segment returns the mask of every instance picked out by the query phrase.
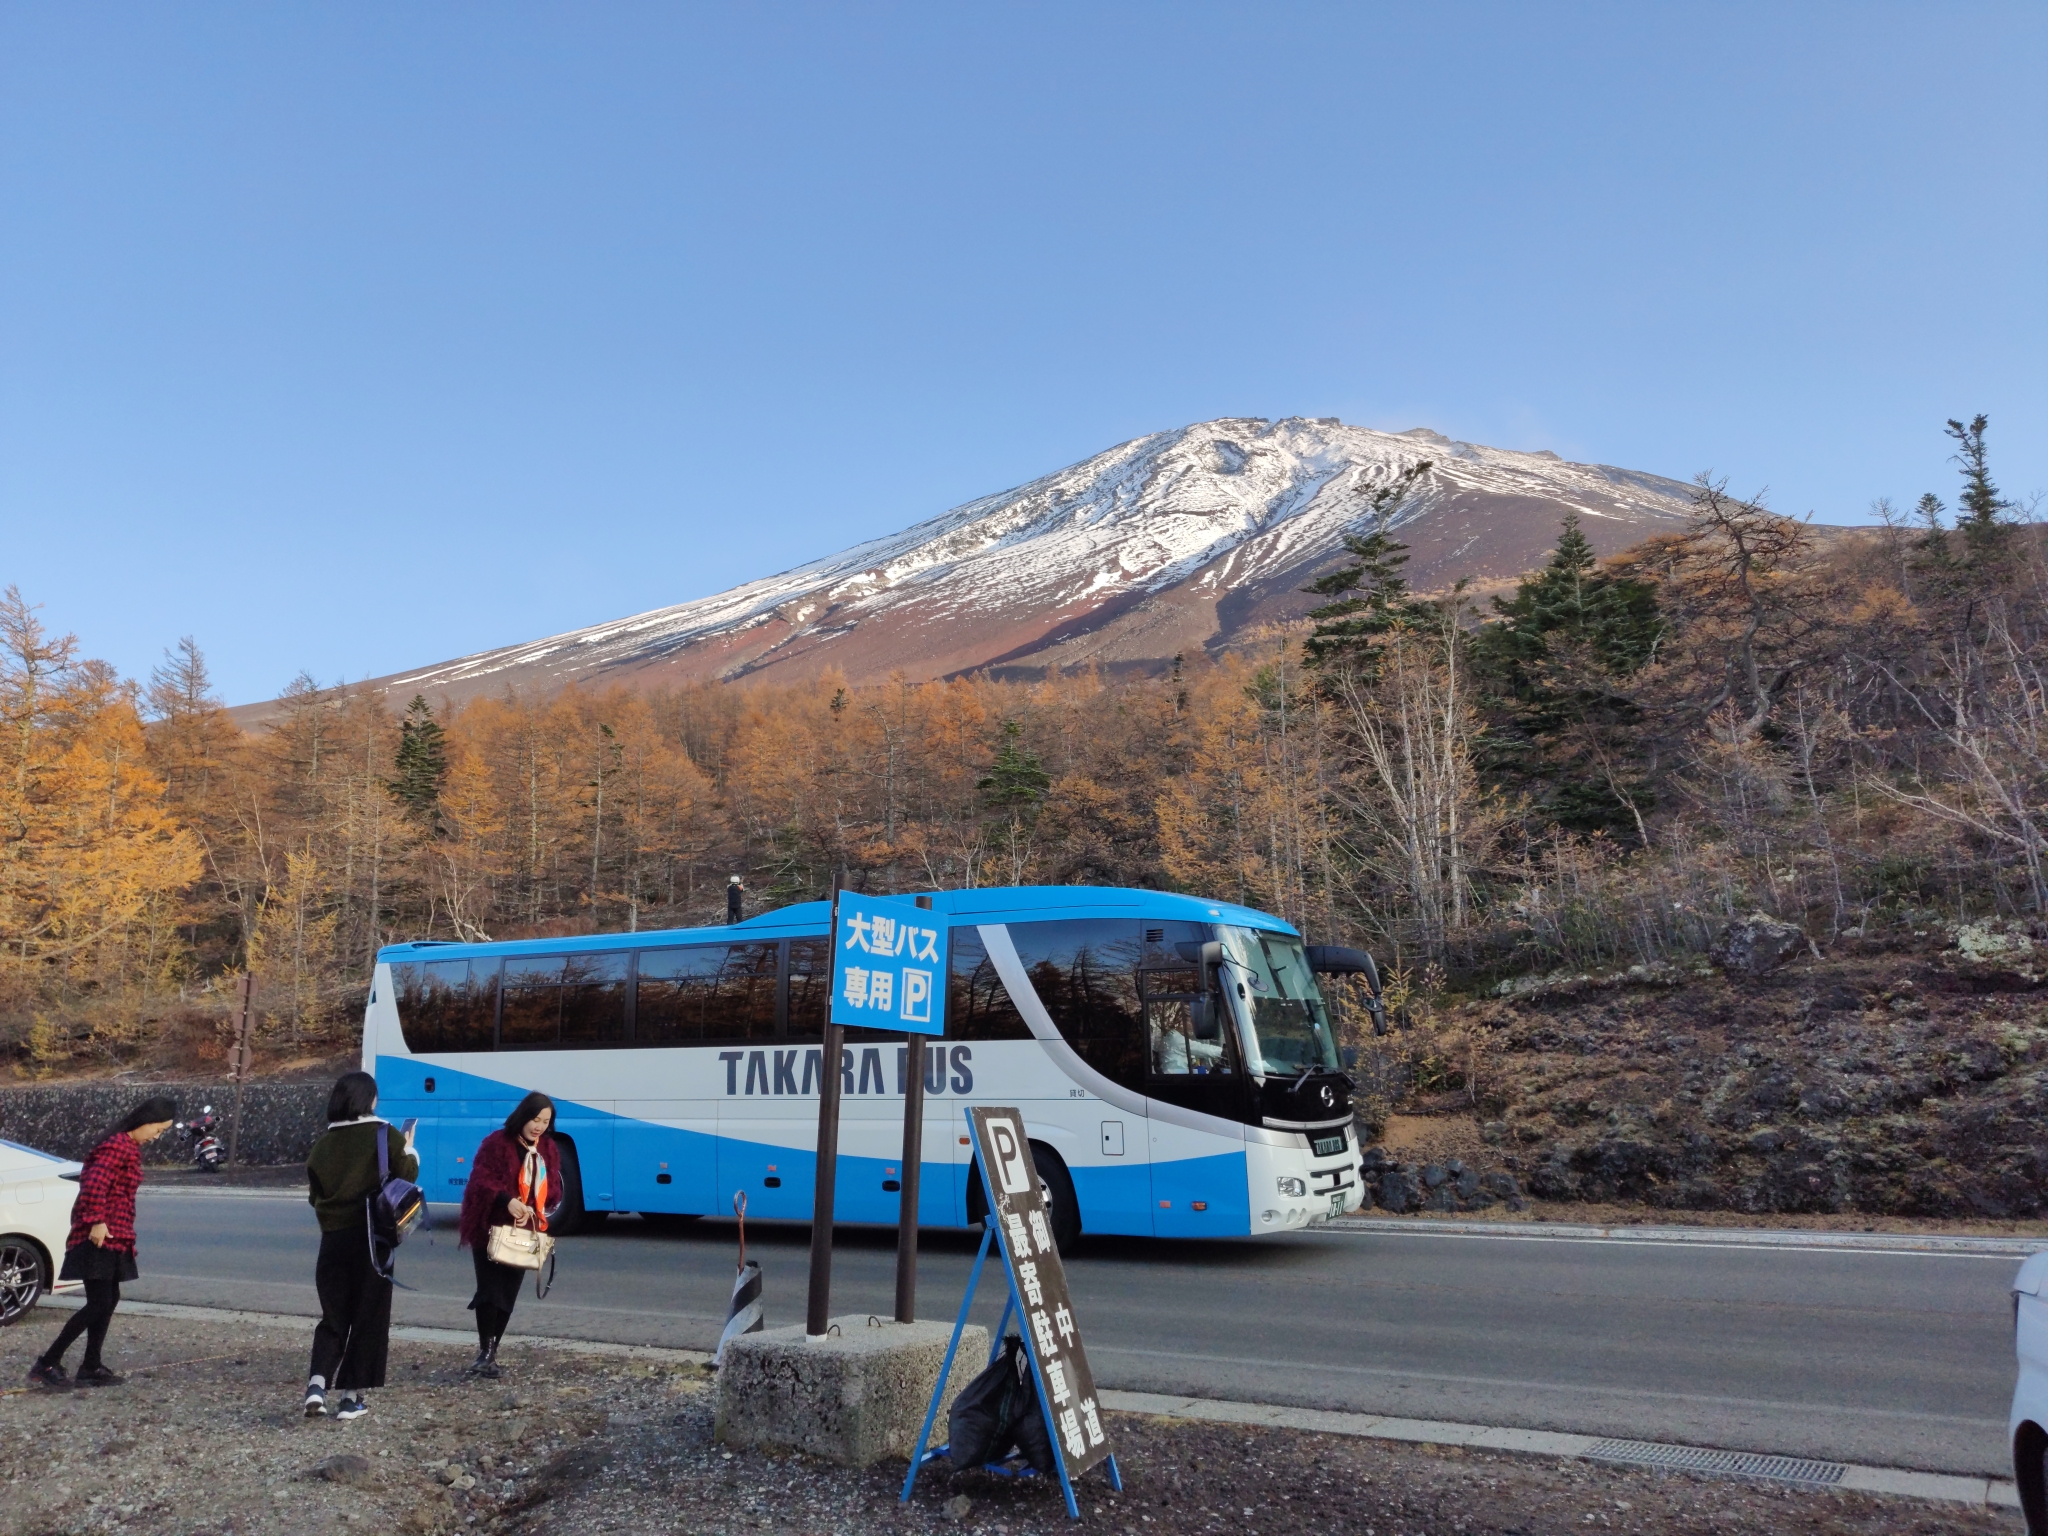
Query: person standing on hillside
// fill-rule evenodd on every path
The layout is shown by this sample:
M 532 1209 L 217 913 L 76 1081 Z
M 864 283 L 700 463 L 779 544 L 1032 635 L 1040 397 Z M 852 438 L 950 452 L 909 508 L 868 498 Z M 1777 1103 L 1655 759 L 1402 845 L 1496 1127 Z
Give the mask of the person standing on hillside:
M 137 1279 L 135 1219 L 135 1198 L 143 1179 L 140 1147 L 164 1133 L 176 1119 L 176 1102 L 166 1097 L 154 1097 L 135 1107 L 88 1155 L 83 1164 L 60 1279 L 83 1282 L 87 1304 L 69 1318 L 49 1348 L 32 1364 L 29 1385 L 60 1391 L 73 1387 L 120 1386 L 126 1379 L 105 1366 L 101 1357 L 105 1337 L 120 1298 L 120 1283 Z M 62 1356 L 81 1332 L 88 1341 L 76 1378 L 66 1378 Z
M 486 1135 L 473 1156 L 459 1220 L 458 1243 L 472 1249 L 477 1286 L 470 1306 L 476 1315 L 480 1351 L 468 1372 L 492 1380 L 501 1374 L 495 1356 L 528 1271 L 490 1258 L 491 1229 L 509 1226 L 545 1233 L 566 1195 L 558 1143 L 550 1131 L 555 1119 L 555 1104 L 546 1094 L 532 1090 L 516 1105 L 502 1127 Z
M 726 889 L 727 919 L 728 925 L 736 925 L 742 921 L 742 902 L 745 891 L 741 876 L 736 873 L 731 875 Z
M 335 1417 L 349 1421 L 368 1413 L 366 1390 L 384 1386 L 394 1282 L 379 1270 L 372 1254 L 368 1201 L 382 1186 L 378 1139 L 384 1138 L 385 1162 L 392 1176 L 416 1181 L 420 1164 L 409 1137 L 376 1116 L 377 1083 L 369 1073 L 353 1070 L 337 1080 L 329 1097 L 327 1130 L 314 1145 L 307 1162 L 309 1196 L 322 1232 L 314 1280 L 323 1315 L 315 1330 L 304 1410 L 308 1419 L 326 1414 L 329 1388 L 341 1394 Z

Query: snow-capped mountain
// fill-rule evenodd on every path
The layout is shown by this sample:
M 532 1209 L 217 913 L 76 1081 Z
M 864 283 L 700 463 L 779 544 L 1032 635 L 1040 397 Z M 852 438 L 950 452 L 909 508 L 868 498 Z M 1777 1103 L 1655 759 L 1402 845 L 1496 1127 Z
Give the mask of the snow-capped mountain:
M 1372 492 L 1421 458 L 1434 465 L 1399 518 L 1414 586 L 1425 589 L 1463 577 L 1508 578 L 1540 563 L 1566 510 L 1577 510 L 1592 543 L 1605 554 L 1677 525 L 1687 507 L 1688 487 L 1658 476 L 1457 442 L 1423 428 L 1392 435 L 1326 419 L 1224 419 L 1140 437 L 1018 488 L 973 501 L 902 531 L 706 598 L 377 680 L 390 695 L 456 699 L 505 687 L 549 691 L 571 682 L 644 686 L 703 678 L 798 680 L 835 667 L 856 683 L 902 671 L 915 680 L 986 668 L 1009 673 L 1083 664 L 1155 666 L 1314 606 L 1299 589 L 1340 555 L 1342 534 L 1359 530 Z

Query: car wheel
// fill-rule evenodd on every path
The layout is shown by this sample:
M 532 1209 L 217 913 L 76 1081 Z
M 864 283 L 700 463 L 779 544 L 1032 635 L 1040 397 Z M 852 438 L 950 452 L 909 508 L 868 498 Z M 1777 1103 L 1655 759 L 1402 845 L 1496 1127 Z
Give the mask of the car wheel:
M 2029 1536 L 2048 1536 L 2048 1431 L 2030 1422 L 2023 1424 L 2015 1437 L 2014 1454 L 2016 1481 Z
M 39 1248 L 25 1237 L 11 1236 L 0 1239 L 0 1326 L 10 1325 L 29 1312 L 37 1303 L 49 1283 L 46 1265 Z

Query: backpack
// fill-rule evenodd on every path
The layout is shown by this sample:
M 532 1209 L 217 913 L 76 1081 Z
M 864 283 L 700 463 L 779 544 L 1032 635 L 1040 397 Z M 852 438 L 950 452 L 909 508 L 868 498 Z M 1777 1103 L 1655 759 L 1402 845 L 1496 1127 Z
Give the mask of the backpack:
M 1020 1336 L 1007 1335 L 1002 1354 L 962 1390 L 949 1411 L 947 1456 L 957 1470 L 966 1470 L 1005 1460 L 1014 1453 L 1021 1453 L 1034 1469 L 1049 1476 L 1056 1470 L 1051 1442 L 1045 1426 L 1036 1380 Z
M 390 1175 L 387 1122 L 378 1121 L 375 1126 L 379 1176 L 376 1190 L 366 1198 L 371 1263 L 381 1277 L 391 1279 L 396 1247 L 427 1219 L 427 1205 L 423 1191 L 416 1183 Z

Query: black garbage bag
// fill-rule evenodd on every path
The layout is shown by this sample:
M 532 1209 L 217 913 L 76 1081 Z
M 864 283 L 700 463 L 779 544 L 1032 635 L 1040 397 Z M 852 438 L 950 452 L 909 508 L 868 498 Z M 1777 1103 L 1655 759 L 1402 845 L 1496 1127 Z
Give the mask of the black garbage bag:
M 1045 1428 L 1036 1383 L 1020 1336 L 1008 1335 L 1001 1356 L 970 1382 L 954 1401 L 949 1413 L 948 1457 L 956 1469 L 965 1470 L 1004 1460 L 1019 1450 L 1036 1470 L 1049 1475 L 1056 1471 L 1051 1443 Z
M 1028 1357 L 1019 1346 L 1015 1354 L 1023 1377 L 1019 1394 L 1019 1411 L 1011 1430 L 1014 1448 L 1042 1475 L 1056 1475 L 1055 1451 L 1047 1429 L 1035 1375 L 1031 1370 Z

